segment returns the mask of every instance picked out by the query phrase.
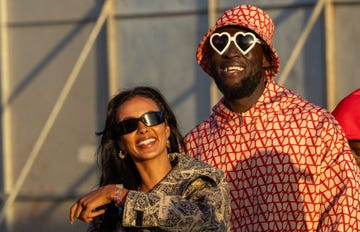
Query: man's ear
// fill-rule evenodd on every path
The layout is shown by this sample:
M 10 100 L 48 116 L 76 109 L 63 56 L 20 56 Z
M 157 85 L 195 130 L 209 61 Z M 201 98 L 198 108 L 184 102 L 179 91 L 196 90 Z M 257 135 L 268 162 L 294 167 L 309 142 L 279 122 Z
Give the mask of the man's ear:
M 271 65 L 271 64 L 268 57 L 264 54 L 263 56 L 262 63 L 262 67 L 266 69 L 270 67 Z

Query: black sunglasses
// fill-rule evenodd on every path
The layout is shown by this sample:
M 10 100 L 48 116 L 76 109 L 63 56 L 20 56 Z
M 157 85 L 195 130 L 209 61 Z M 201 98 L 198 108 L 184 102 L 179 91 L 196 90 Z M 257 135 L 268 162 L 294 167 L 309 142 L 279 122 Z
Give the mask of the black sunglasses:
M 140 121 L 145 125 L 149 127 L 152 126 L 158 125 L 164 122 L 165 122 L 165 113 L 163 112 L 148 112 L 144 114 L 139 118 L 132 118 L 126 119 L 118 123 L 114 128 L 116 135 L 121 136 L 132 132 L 138 129 L 139 121 Z

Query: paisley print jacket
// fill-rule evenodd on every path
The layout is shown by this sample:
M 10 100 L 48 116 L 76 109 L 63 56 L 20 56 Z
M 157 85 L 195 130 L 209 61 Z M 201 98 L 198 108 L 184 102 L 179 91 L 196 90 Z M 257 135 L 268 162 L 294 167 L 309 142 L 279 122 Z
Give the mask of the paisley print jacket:
M 183 154 L 173 153 L 168 155 L 173 167 L 170 173 L 149 192 L 129 191 L 124 207 L 121 213 L 115 230 L 96 229 L 93 222 L 87 231 L 180 231 L 184 232 L 193 231 L 228 231 L 230 218 L 230 203 L 227 183 L 223 171 L 215 168 L 203 162 Z

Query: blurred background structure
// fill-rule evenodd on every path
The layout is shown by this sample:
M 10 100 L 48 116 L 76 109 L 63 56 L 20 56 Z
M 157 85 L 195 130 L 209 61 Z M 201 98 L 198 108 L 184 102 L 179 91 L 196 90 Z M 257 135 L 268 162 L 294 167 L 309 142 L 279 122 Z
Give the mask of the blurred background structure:
M 106 103 L 109 97 L 121 89 L 138 85 L 151 85 L 161 90 L 173 108 L 179 120 L 181 130 L 185 133 L 209 115 L 211 108 L 220 96 L 209 77 L 200 69 L 195 59 L 195 52 L 202 37 L 223 11 L 239 4 L 249 3 L 262 8 L 270 14 L 276 24 L 274 44 L 281 59 L 281 72 L 276 80 L 316 104 L 332 110 L 340 99 L 360 86 L 360 79 L 357 73 L 360 32 L 360 0 L 273 0 L 269 1 L 253 0 L 246 1 L 224 0 L 67 0 L 0 0 L 0 94 L 1 98 L 0 163 L 0 232 L 34 231 L 41 232 L 85 231 L 86 225 L 78 221 L 74 226 L 68 223 L 69 208 L 77 197 L 96 187 L 98 182 L 98 171 L 95 154 L 98 142 L 95 132 L 103 127 Z

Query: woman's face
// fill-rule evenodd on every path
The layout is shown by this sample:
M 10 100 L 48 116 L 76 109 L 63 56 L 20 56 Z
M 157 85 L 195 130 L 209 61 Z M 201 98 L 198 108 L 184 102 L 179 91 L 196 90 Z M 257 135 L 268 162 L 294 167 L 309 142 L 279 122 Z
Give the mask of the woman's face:
M 120 136 L 119 144 L 120 148 L 130 154 L 135 163 L 158 158 L 162 156 L 167 156 L 167 150 L 166 143 L 170 133 L 170 127 L 165 123 L 153 126 L 146 126 L 143 122 L 139 121 L 138 124 L 138 128 L 134 131 L 124 135 Z M 156 112 L 160 111 L 156 103 L 151 99 L 140 96 L 137 96 L 125 102 L 120 106 L 118 107 L 116 117 L 117 123 L 126 119 L 135 118 L 139 118 L 147 112 Z

